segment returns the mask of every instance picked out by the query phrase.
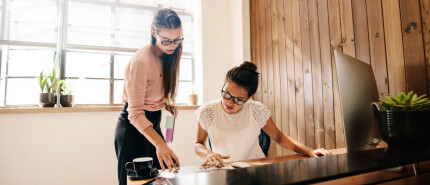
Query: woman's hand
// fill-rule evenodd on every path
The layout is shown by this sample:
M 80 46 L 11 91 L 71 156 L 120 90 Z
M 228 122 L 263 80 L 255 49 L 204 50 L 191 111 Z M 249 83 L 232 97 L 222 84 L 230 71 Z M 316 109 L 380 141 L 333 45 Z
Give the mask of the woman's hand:
M 223 159 L 227 159 L 231 157 L 228 155 L 222 155 L 217 153 L 211 152 L 210 152 L 206 154 L 205 160 L 202 166 L 225 166 Z
M 330 152 L 323 148 L 319 148 L 319 149 L 312 150 L 309 155 L 311 157 L 325 156 L 332 155 Z
M 177 116 L 178 112 L 176 106 L 167 104 L 165 104 L 165 109 L 173 115 L 175 115 L 175 119 Z
M 174 168 L 178 170 L 180 166 L 179 161 L 177 157 L 174 153 L 168 146 L 166 143 L 162 143 L 158 146 L 156 146 L 156 151 L 159 162 L 162 169 L 163 170 L 165 170 L 165 164 L 169 170 L 172 171 L 173 169 Z

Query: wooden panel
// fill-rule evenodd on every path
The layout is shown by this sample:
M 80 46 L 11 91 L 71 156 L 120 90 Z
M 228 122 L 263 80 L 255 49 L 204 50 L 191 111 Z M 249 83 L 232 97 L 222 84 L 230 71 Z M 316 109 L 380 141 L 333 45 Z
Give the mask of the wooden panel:
M 255 34 L 256 34 L 255 23 L 257 22 L 255 19 L 255 0 L 250 0 L 250 32 L 251 54 L 251 61 L 255 63 L 256 59 L 256 51 L 255 47 L 257 46 L 256 41 L 257 37 L 258 38 Z
M 353 18 L 352 13 L 351 0 L 339 0 L 339 5 L 340 15 L 341 25 L 342 39 L 343 51 L 344 53 L 349 55 L 355 57 L 355 44 L 354 35 Z
M 260 9 L 258 6 L 257 0 L 255 0 L 255 18 L 256 22 L 255 23 L 256 31 L 255 35 L 259 38 L 256 38 L 256 42 L 257 46 L 255 47 L 256 49 L 256 58 L 254 58 L 258 61 L 252 61 L 255 62 L 257 64 L 258 70 L 260 74 L 259 83 L 257 100 L 262 102 L 263 100 L 263 96 L 262 79 L 263 72 L 262 67 L 262 61 L 265 61 L 262 59 L 261 40 L 261 28 Z
M 354 30 L 353 28 L 354 34 L 355 48 L 356 58 L 370 64 L 369 43 L 369 35 L 366 6 L 366 1 L 362 0 L 352 0 L 352 4 L 353 22 Z
M 303 64 L 302 59 L 301 36 L 300 23 L 299 0 L 292 0 L 292 11 L 293 33 L 293 42 L 294 46 L 293 48 L 294 56 L 295 82 L 296 104 L 296 114 L 297 118 L 295 124 L 296 129 L 292 129 L 290 130 L 291 135 L 294 139 L 299 140 L 299 125 L 304 123 L 304 106 L 303 83 L 303 76 L 302 72 Z
M 258 6 L 257 4 L 259 15 L 259 27 L 260 35 L 259 33 L 260 41 L 260 51 L 261 55 L 260 57 L 261 63 L 260 61 L 261 67 L 261 86 L 260 84 L 261 92 L 261 97 L 260 101 L 267 106 L 269 98 L 268 96 L 268 92 L 267 77 L 268 76 L 267 69 L 267 61 L 268 63 L 266 56 L 267 56 L 266 43 L 271 41 L 266 41 L 266 34 L 271 34 L 266 30 L 265 7 L 265 1 L 261 0 L 257 0 Z M 276 145 L 270 145 L 268 156 L 276 156 L 276 151 L 274 150 Z M 274 140 L 271 140 L 271 143 L 274 143 Z
M 285 133 L 290 135 L 296 133 L 296 109 L 295 86 L 294 58 L 293 47 L 293 32 L 292 9 L 292 0 L 284 0 L 285 23 L 286 46 L 287 66 L 287 86 L 286 86 L 288 94 L 288 131 L 290 131 Z M 292 152 L 288 150 L 284 150 L 282 154 L 289 154 Z
M 337 0 L 328 0 L 329 19 L 330 31 L 330 43 L 332 48 L 338 48 L 342 49 L 343 42 L 342 40 L 341 25 L 339 8 L 339 1 Z
M 256 1 L 258 0 L 251 0 L 250 5 L 250 16 L 251 36 L 251 59 L 253 63 L 257 65 L 257 70 L 260 74 L 260 76 L 262 72 L 261 69 L 261 62 L 260 55 L 261 57 L 260 48 L 260 43 L 259 14 L 258 7 Z M 260 101 L 262 100 L 261 85 L 261 78 L 259 78 L 259 85 L 257 90 L 254 96 L 253 97 L 254 100 Z
M 288 96 L 287 89 L 285 88 L 287 85 L 287 76 L 286 45 L 285 24 L 284 1 L 285 0 L 278 0 L 277 3 L 278 18 L 278 22 L 279 50 L 279 63 L 280 83 L 280 87 L 281 85 L 280 92 L 280 103 L 281 103 L 280 107 L 276 107 L 281 110 L 281 118 L 282 122 L 280 123 L 281 125 L 282 126 L 278 128 L 284 133 L 289 133 L 288 126 Z M 283 150 L 282 153 L 283 155 Z
M 314 124 L 315 146 L 313 147 L 319 148 L 324 147 L 323 114 L 322 91 L 321 70 L 320 49 L 319 34 L 318 9 L 317 0 L 310 0 L 308 5 L 309 9 L 310 33 L 311 51 L 312 65 L 313 95 L 314 111 L 313 109 Z
M 380 98 L 385 98 L 388 94 L 388 83 L 386 59 L 385 50 L 385 38 L 383 22 L 382 8 L 382 4 L 381 0 L 372 0 L 370 1 L 366 1 L 367 9 L 368 21 L 369 35 L 370 55 L 371 65 L 373 69 L 376 80 L 377 85 Z
M 430 29 L 428 25 L 430 0 L 323 0 L 250 0 L 251 6 L 251 56 L 261 72 L 261 84 L 255 99 L 265 104 L 272 112 L 273 117 L 279 129 L 293 138 L 311 147 L 339 148 L 345 146 L 344 129 L 338 87 L 337 74 L 332 49 L 339 46 L 346 53 L 371 64 L 375 74 L 380 98 L 390 93 L 412 89 L 419 93 L 426 92 L 430 94 Z M 277 149 L 272 144 L 269 155 L 289 155 L 292 151 Z
M 261 72 L 262 70 L 261 79 L 261 85 L 262 91 L 261 89 L 262 95 L 262 99 L 260 100 L 264 105 L 267 101 L 268 103 L 267 88 L 267 77 L 266 52 L 266 25 L 265 16 L 264 1 L 258 1 L 259 5 L 258 4 L 260 23 L 259 21 L 260 39 L 261 43 L 260 48 L 261 54 L 260 58 L 261 62 Z
M 430 96 L 430 15 L 429 11 L 430 9 L 430 0 L 421 0 L 420 3 L 421 11 L 422 27 L 423 31 L 424 47 L 425 60 L 427 68 L 427 81 L 428 91 L 427 95 Z
M 273 115 L 272 116 L 274 119 L 275 123 L 278 128 L 282 128 L 281 112 L 280 95 L 280 83 L 279 60 L 279 55 L 278 22 L 277 4 L 276 0 L 271 0 L 271 5 L 272 39 L 272 52 L 273 74 L 273 81 L 272 81 L 274 89 L 273 96 L 272 95 L 274 101 L 272 105 L 274 109 L 274 113 L 272 110 Z M 282 153 L 282 147 L 278 145 L 276 145 L 276 151 L 277 155 L 281 155 Z
M 384 23 L 385 38 L 386 44 L 387 65 L 389 81 L 389 92 L 392 94 L 397 94 L 397 92 L 406 90 L 405 69 L 404 63 L 403 48 L 402 35 L 401 30 L 400 15 L 399 4 L 398 0 L 382 0 Z
M 285 25 L 284 26 L 285 36 L 285 40 L 286 64 L 286 74 L 287 78 L 286 83 L 284 87 L 286 90 L 288 105 L 287 104 L 288 114 L 288 121 L 286 120 L 283 121 L 283 129 L 284 133 L 291 136 L 292 130 L 296 130 L 296 126 L 292 127 L 292 125 L 296 123 L 296 95 L 293 82 L 294 80 L 294 66 L 293 43 L 293 26 L 292 19 L 291 0 L 285 0 L 284 3 Z M 283 154 L 292 154 L 292 152 L 288 150 L 284 149 Z
M 355 52 L 352 48 L 351 44 L 354 42 L 349 42 L 349 46 L 345 45 L 352 35 L 349 28 L 352 25 L 346 26 L 342 29 L 341 25 L 342 20 L 340 19 L 341 14 L 339 10 L 340 6 L 339 2 L 330 0 L 328 3 L 330 26 L 330 42 L 332 48 L 338 48 L 342 49 L 343 47 L 349 48 L 349 55 L 354 56 Z M 336 67 L 333 54 L 331 60 L 332 67 L 333 87 L 332 91 L 333 93 L 333 103 L 334 115 L 335 129 L 336 147 L 345 147 L 344 128 L 343 118 L 341 109 L 340 100 Z M 343 32 L 349 33 L 344 36 L 343 37 Z M 350 19 L 345 18 L 344 17 L 344 22 Z M 348 39 L 345 38 L 348 37 Z
M 334 113 L 333 91 L 333 87 L 331 57 L 331 43 L 330 39 L 332 34 L 329 30 L 331 30 L 332 26 L 332 20 L 335 19 L 339 20 L 339 16 L 338 12 L 339 8 L 338 4 L 332 0 L 319 0 L 318 3 L 319 17 L 321 50 L 321 61 L 323 89 L 324 120 L 325 140 L 325 148 L 331 149 L 336 147 L 335 140 L 336 142 L 335 136 Z
M 266 61 L 267 69 L 267 90 L 268 100 L 265 104 L 274 115 L 274 97 L 273 72 L 273 55 L 272 42 L 273 44 L 272 36 L 271 13 L 271 0 L 265 0 L 265 12 L 266 32 L 266 53 L 267 53 L 266 57 L 267 63 Z
M 310 33 L 308 5 L 308 1 L 300 1 L 300 7 L 301 29 L 302 48 L 303 68 L 303 76 L 304 108 L 304 123 L 298 125 L 299 131 L 299 142 L 304 144 L 312 148 L 316 147 L 315 146 L 314 133 L 313 110 L 312 84 L 312 65 L 310 49 Z
M 400 0 L 400 7 L 402 27 L 404 49 L 404 53 L 406 70 L 406 78 L 407 90 L 410 91 L 412 90 L 419 95 L 427 93 L 426 66 L 424 59 L 424 51 L 423 42 L 416 42 L 423 40 L 422 32 L 421 19 L 420 13 L 419 0 Z

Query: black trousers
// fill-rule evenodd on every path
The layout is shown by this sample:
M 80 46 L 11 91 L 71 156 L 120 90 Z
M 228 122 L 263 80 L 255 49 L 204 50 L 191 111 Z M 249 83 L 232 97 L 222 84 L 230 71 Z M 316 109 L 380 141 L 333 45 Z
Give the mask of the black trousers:
M 116 154 L 118 161 L 118 180 L 120 185 L 126 185 L 127 181 L 127 171 L 125 168 L 125 163 L 133 161 L 134 158 L 143 157 L 153 157 L 153 167 L 161 169 L 156 153 L 156 149 L 130 122 L 128 118 L 128 114 L 127 110 L 128 104 L 126 103 L 119 117 L 116 128 L 115 135 L 115 146 Z M 144 111 L 147 119 L 153 124 L 153 129 L 164 139 L 160 128 L 161 114 L 161 110 L 157 111 Z

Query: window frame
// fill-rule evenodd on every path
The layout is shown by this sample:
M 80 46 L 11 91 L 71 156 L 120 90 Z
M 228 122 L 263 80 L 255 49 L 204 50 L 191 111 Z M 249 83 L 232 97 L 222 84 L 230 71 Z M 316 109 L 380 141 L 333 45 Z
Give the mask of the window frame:
M 19 105 L 7 104 L 7 81 L 12 78 L 19 79 L 35 79 L 35 77 L 25 76 L 8 76 L 8 59 L 9 51 L 5 51 L 7 56 L 3 56 L 4 49 L 9 50 L 9 46 L 28 46 L 30 47 L 52 49 L 54 50 L 54 54 L 58 54 L 59 60 L 57 67 L 60 75 L 58 79 L 78 79 L 75 77 L 66 77 L 65 70 L 66 58 L 67 52 L 102 53 L 110 54 L 110 78 L 97 78 L 85 77 L 85 79 L 98 80 L 109 80 L 110 85 L 109 90 L 109 104 L 80 104 L 78 105 L 91 106 L 101 105 L 104 106 L 109 106 L 122 105 L 115 102 L 115 86 L 113 82 L 124 79 L 115 78 L 114 70 L 115 62 L 115 55 L 120 55 L 125 53 L 133 55 L 139 48 L 114 47 L 72 44 L 67 43 L 68 29 L 69 24 L 68 19 L 68 7 L 70 2 L 77 2 L 88 3 L 98 5 L 107 5 L 111 7 L 112 14 L 114 17 L 117 8 L 132 8 L 138 10 L 152 10 L 154 15 L 158 9 L 163 8 L 163 4 L 159 4 L 156 0 L 153 2 L 157 2 L 156 6 L 137 5 L 121 3 L 117 0 L 113 2 L 90 0 L 56 0 L 58 10 L 57 33 L 57 43 L 51 43 L 36 42 L 9 40 L 8 35 L 10 28 L 10 16 L 9 3 L 14 0 L 0 0 L 3 2 L 2 11 L 0 42 L 0 87 L 1 93 L 0 102 L 0 106 L 39 106 L 32 104 Z M 191 61 L 192 73 L 192 80 L 179 80 L 178 89 L 181 83 L 181 82 L 190 83 L 194 86 L 196 82 L 195 61 L 195 52 L 193 48 L 190 52 L 183 52 L 182 57 Z M 176 11 L 179 16 L 190 16 L 192 24 L 195 24 L 195 16 L 192 12 L 188 12 L 170 7 Z M 110 30 L 111 46 L 115 36 L 115 25 L 111 25 Z M 193 46 L 196 43 L 194 38 L 188 38 Z M 182 104 L 187 102 L 180 102 L 177 104 Z M 195 25 L 191 28 L 195 30 Z

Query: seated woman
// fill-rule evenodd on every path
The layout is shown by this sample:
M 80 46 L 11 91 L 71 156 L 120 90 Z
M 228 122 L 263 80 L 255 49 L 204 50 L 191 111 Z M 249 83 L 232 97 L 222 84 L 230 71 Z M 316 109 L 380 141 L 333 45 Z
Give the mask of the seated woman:
M 228 71 L 221 93 L 222 97 L 221 99 L 209 102 L 201 106 L 196 112 L 198 119 L 198 126 L 197 141 L 195 145 L 195 152 L 205 160 L 202 165 L 208 165 L 225 166 L 224 160 L 234 161 L 258 158 L 264 158 L 265 156 L 259 145 L 258 138 L 261 128 L 279 144 L 283 147 L 308 156 L 313 157 L 320 155 L 331 155 L 331 153 L 322 148 L 314 150 L 301 144 L 279 131 L 272 119 L 270 115 L 270 111 L 261 102 L 253 101 L 249 98 L 256 93 L 258 85 L 258 79 L 259 73 L 256 72 L 257 67 L 252 62 L 244 62 L 239 66 Z M 204 145 L 209 135 L 212 151 Z

